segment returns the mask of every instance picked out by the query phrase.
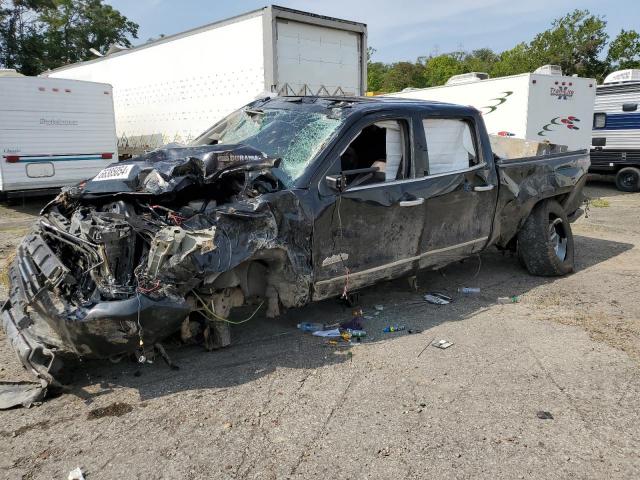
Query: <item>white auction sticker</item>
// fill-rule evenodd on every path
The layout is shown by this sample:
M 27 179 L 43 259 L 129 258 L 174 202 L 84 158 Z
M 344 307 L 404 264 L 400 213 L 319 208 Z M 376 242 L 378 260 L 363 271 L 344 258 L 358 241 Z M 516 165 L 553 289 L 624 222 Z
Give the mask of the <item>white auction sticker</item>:
M 128 179 L 129 175 L 131 171 L 135 165 L 130 164 L 128 165 L 117 165 L 108 167 L 104 169 L 95 176 L 92 181 L 115 180 L 119 180 Z

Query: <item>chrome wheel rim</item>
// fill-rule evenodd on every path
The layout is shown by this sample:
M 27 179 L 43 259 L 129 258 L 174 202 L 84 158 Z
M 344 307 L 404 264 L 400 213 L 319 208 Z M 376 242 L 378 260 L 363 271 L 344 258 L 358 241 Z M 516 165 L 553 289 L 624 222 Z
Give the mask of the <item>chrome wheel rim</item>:
M 564 261 L 566 258 L 568 241 L 563 222 L 561 218 L 554 218 L 549 225 L 549 240 L 550 244 L 554 250 L 555 254 L 560 261 Z

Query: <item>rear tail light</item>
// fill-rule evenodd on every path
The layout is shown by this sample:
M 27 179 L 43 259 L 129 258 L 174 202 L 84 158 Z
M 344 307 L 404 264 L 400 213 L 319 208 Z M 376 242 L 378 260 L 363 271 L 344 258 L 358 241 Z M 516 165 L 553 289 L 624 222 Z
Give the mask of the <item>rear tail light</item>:
M 102 153 L 101 156 L 102 159 L 111 159 L 113 158 L 113 154 L 111 153 Z
M 9 155 L 5 157 L 7 163 L 15 163 L 19 162 L 20 157 L 16 155 Z

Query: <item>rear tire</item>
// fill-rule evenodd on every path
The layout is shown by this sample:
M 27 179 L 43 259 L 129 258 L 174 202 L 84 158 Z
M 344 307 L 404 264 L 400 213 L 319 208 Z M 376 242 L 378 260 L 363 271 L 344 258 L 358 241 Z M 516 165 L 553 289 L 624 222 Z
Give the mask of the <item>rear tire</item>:
M 625 167 L 618 171 L 616 175 L 615 180 L 616 186 L 618 190 L 626 192 L 636 192 L 640 191 L 640 169 L 633 167 Z
M 536 205 L 527 219 L 523 227 L 518 234 L 518 256 L 530 274 L 541 276 L 561 276 L 574 271 L 574 242 L 571 227 L 563 208 L 554 200 L 546 200 Z

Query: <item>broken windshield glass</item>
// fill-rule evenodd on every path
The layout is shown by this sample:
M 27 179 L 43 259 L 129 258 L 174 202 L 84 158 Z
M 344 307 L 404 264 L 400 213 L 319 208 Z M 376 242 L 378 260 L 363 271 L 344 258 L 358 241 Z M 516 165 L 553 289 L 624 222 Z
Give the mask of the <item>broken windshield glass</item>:
M 246 109 L 237 110 L 193 143 L 198 145 L 214 143 L 223 144 L 243 144 L 257 149 L 269 156 L 282 159 L 280 166 L 286 177 L 285 182 L 290 186 L 296 178 L 300 177 L 309 164 L 342 123 L 342 119 L 324 112 L 303 111 L 295 109 Z

